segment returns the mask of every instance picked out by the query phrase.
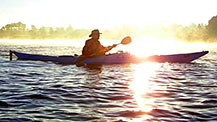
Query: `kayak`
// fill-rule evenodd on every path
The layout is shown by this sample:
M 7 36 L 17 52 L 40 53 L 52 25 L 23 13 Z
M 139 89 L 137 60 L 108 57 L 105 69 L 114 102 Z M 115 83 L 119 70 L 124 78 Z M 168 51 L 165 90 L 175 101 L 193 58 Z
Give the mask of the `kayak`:
M 207 54 L 209 52 L 207 51 L 200 51 L 202 52 L 185 53 L 181 54 L 161 55 L 155 55 L 147 57 L 139 57 L 132 55 L 128 53 L 122 53 L 124 52 L 119 53 L 109 54 L 104 56 L 88 58 L 81 62 L 80 63 L 81 65 L 86 64 L 95 64 L 99 65 L 110 64 L 122 64 L 133 63 L 152 62 L 158 62 L 162 63 L 166 62 L 173 63 L 189 63 Z M 54 56 L 35 54 L 31 54 L 18 52 L 14 51 L 10 51 L 10 55 L 12 56 L 12 54 L 16 55 L 17 59 L 20 60 L 24 60 L 43 61 L 49 61 L 57 63 L 66 64 L 75 64 L 75 61 L 80 57 L 78 56 Z

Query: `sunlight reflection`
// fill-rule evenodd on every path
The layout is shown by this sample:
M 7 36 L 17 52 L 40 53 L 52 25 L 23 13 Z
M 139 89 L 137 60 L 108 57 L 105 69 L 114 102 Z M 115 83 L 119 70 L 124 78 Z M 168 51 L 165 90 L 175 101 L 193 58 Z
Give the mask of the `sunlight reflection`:
M 0 42 L 0 44 L 15 45 L 28 45 L 43 46 L 68 46 L 81 47 L 83 44 L 83 42 L 78 40 L 15 40 L 5 39 L 1 39 Z
M 163 39 L 156 38 L 149 36 L 145 36 L 145 37 L 134 40 L 131 42 L 133 43 L 128 46 L 128 51 L 132 54 L 144 57 L 142 56 L 159 55 L 170 54 L 183 53 L 195 52 L 203 50 L 208 50 L 212 47 L 214 47 L 214 44 L 202 43 L 197 42 L 193 43 L 188 43 L 179 41 L 171 38 L 172 39 L 168 39 L 162 38 Z
M 130 87 L 134 92 L 134 97 L 137 103 L 140 108 L 139 109 L 145 112 L 150 112 L 153 108 L 153 104 L 154 106 L 155 99 L 151 97 L 146 95 L 146 94 L 151 93 L 155 90 L 160 89 L 162 88 L 155 83 L 150 81 L 150 78 L 155 75 L 155 71 L 160 67 L 160 64 L 158 63 L 143 63 L 141 64 L 136 65 L 132 65 L 136 70 L 135 69 L 134 79 L 132 83 L 131 82 Z
M 135 41 L 133 41 L 129 48 L 130 52 L 135 55 L 140 56 L 145 56 L 164 54 L 174 53 L 178 51 L 176 50 L 180 48 L 177 48 L 177 43 L 179 42 L 169 39 L 159 39 L 152 37 L 147 36 L 142 38 L 141 38 Z M 171 46 L 172 45 L 174 46 Z

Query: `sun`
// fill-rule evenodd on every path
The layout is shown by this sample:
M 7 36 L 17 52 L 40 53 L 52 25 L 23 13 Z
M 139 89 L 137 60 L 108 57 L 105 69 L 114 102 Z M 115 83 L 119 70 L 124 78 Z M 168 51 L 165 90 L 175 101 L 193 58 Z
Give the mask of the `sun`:
M 145 37 L 139 39 L 133 40 L 132 44 L 129 47 L 129 52 L 130 52 L 135 55 L 140 56 L 145 56 L 156 55 L 167 54 L 176 53 L 178 52 L 180 48 L 179 46 L 179 42 L 176 41 L 171 39 L 160 39 L 149 36 L 145 36 Z

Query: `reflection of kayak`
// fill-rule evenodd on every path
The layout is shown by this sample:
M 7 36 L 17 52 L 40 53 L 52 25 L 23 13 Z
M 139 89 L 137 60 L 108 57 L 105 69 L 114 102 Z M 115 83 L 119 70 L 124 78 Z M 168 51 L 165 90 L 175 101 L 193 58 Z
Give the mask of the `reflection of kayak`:
M 190 63 L 190 62 L 199 58 L 202 56 L 206 55 L 208 52 L 209 51 L 204 51 L 200 52 L 188 53 L 182 54 L 164 55 L 156 55 L 143 58 L 134 56 L 128 53 L 116 53 L 103 56 L 100 57 L 88 58 L 81 62 L 81 64 L 119 64 L 132 63 L 151 62 L 163 62 L 182 63 Z M 14 51 L 12 51 L 10 52 L 16 55 L 18 60 L 25 60 L 44 61 L 48 61 L 65 64 L 74 64 L 75 62 L 79 57 L 80 56 L 52 56 L 36 54 L 32 54 L 22 53 Z

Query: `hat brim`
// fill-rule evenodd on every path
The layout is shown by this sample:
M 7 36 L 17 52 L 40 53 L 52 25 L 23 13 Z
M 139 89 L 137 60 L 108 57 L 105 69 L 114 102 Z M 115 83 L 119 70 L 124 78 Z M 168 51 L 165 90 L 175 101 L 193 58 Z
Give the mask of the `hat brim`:
M 94 34 L 90 34 L 89 37 L 90 37 Z M 101 33 L 100 33 L 98 34 L 103 34 Z

